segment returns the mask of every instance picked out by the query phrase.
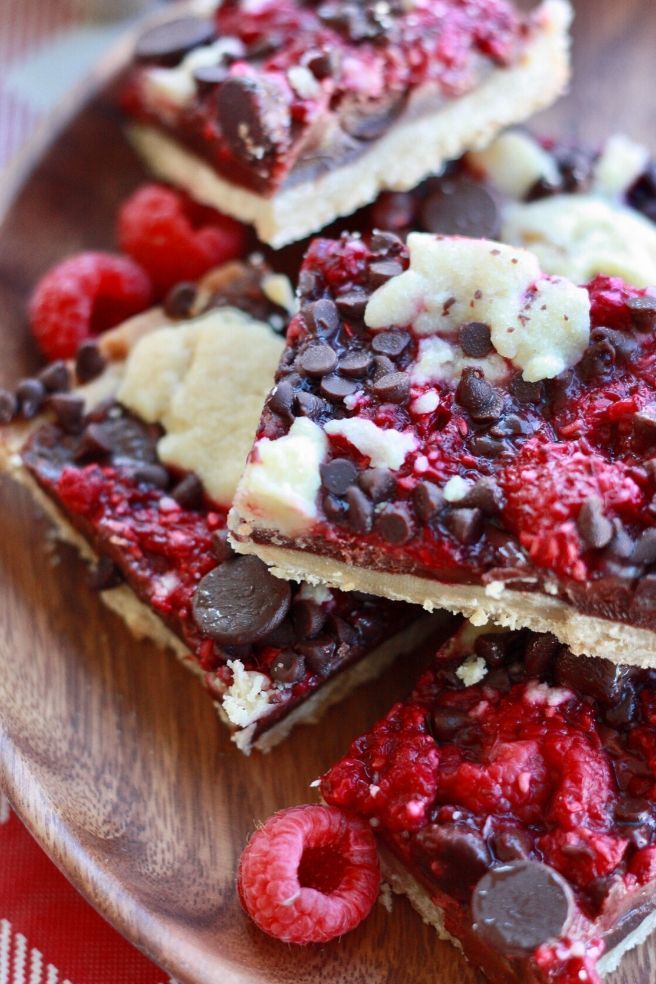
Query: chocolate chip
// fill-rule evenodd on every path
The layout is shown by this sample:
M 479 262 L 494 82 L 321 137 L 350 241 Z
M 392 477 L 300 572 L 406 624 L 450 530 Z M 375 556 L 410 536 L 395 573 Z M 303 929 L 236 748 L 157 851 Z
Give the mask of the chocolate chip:
M 394 545 L 399 545 L 407 543 L 413 537 L 415 532 L 413 519 L 407 503 L 397 503 L 384 505 L 377 515 L 374 527 L 379 536 L 387 542 Z
M 633 422 L 636 430 L 642 434 L 645 438 L 653 440 L 656 436 L 656 403 L 652 402 L 645 405 L 633 415 Z
M 135 48 L 135 56 L 137 60 L 167 66 L 176 66 L 188 52 L 213 40 L 215 36 L 215 30 L 211 21 L 195 17 L 182 17 L 156 25 L 142 34 L 137 41 Z
M 374 229 L 370 241 L 370 248 L 372 252 L 378 255 L 389 257 L 396 257 L 400 255 L 404 252 L 404 242 L 400 237 L 391 232 L 378 229 Z
M 432 824 L 419 831 L 415 838 L 420 849 L 426 850 L 429 858 L 437 858 L 438 863 L 433 870 L 441 888 L 456 898 L 465 901 L 469 899 L 473 886 L 489 868 L 490 862 L 489 850 L 478 832 L 452 824 Z
M 213 531 L 211 535 L 211 547 L 213 555 L 220 564 L 230 559 L 234 556 L 234 552 L 230 544 L 227 529 Z
M 328 491 L 339 496 L 345 494 L 349 488 L 357 478 L 357 468 L 350 460 L 343 458 L 336 458 L 320 466 L 321 481 L 324 488 Z
M 375 383 L 384 376 L 397 371 L 395 364 L 386 356 L 380 355 L 374 356 L 374 366 L 373 377 Z
M 559 685 L 572 689 L 575 693 L 587 695 L 605 706 L 611 706 L 620 700 L 630 682 L 631 670 L 627 667 L 618 665 L 606 659 L 575 655 L 563 646 L 557 657 L 555 667 L 555 677 Z
M 473 437 L 470 443 L 470 448 L 473 454 L 477 456 L 493 459 L 502 454 L 506 449 L 504 442 L 485 434 Z
M 297 644 L 297 649 L 304 655 L 306 663 L 312 672 L 322 676 L 327 676 L 333 669 L 336 661 L 335 658 L 337 646 L 335 641 L 331 639 L 316 639 Z
M 110 454 L 112 447 L 110 431 L 104 423 L 91 422 L 85 427 L 77 447 L 73 455 L 74 460 L 79 461 L 87 459 L 95 459 L 104 457 Z
M 628 190 L 627 195 L 628 204 L 640 212 L 653 222 L 656 222 L 656 166 L 655 162 L 650 162 L 643 173 L 638 177 Z
M 305 674 L 305 660 L 301 655 L 287 649 L 276 656 L 270 667 L 270 676 L 276 681 L 286 684 L 291 684 L 297 682 L 302 679 Z
M 191 317 L 197 297 L 197 288 L 195 284 L 191 282 L 180 282 L 172 287 L 168 292 L 164 300 L 163 305 L 164 312 L 169 319 L 173 320 L 183 320 Z
M 429 232 L 478 238 L 495 239 L 499 231 L 499 213 L 493 197 L 481 184 L 465 179 L 443 181 L 441 188 L 429 195 L 423 202 L 420 214 L 423 227 Z
M 322 504 L 324 513 L 327 519 L 333 522 L 340 523 L 344 521 L 346 510 L 346 505 L 343 500 L 329 493 L 323 497 Z
M 398 404 L 405 404 L 409 398 L 410 392 L 410 378 L 408 374 L 404 372 L 396 371 L 384 375 L 374 381 L 372 385 L 372 390 L 380 401 Z
M 269 407 L 276 413 L 285 418 L 291 418 L 294 399 L 294 388 L 288 381 L 284 380 L 276 385 L 269 399 Z
M 651 564 L 656 562 L 656 527 L 643 530 L 632 551 L 630 558 L 632 562 L 640 564 Z
M 75 371 L 78 382 L 82 384 L 89 382 L 98 377 L 106 367 L 107 361 L 101 352 L 96 342 L 92 340 L 87 340 L 80 345 L 77 352 L 75 364 Z
M 289 583 L 273 576 L 263 562 L 254 556 L 239 556 L 220 565 L 204 576 L 199 583 L 193 598 L 193 615 L 200 632 L 205 636 L 224 644 L 249 644 L 257 641 L 281 623 L 289 611 L 291 600 L 291 591 Z
M 62 360 L 58 360 L 45 367 L 39 374 L 38 378 L 48 392 L 64 392 L 70 389 L 71 377 L 70 371 L 66 363 Z
M 306 302 L 319 296 L 323 288 L 323 279 L 317 271 L 306 269 L 302 269 L 298 276 L 298 292 L 300 297 Z
M 100 557 L 94 569 L 90 572 L 87 580 L 90 588 L 95 591 L 101 591 L 111 589 L 116 587 L 123 583 L 123 576 L 120 570 L 111 559 L 111 558 L 105 555 Z
M 305 57 L 305 65 L 319 81 L 336 75 L 339 68 L 340 58 L 339 53 L 333 49 L 328 48 L 317 51 L 312 51 Z
M 369 533 L 372 529 L 373 517 L 373 504 L 361 489 L 354 485 L 348 489 L 346 496 L 347 502 L 347 510 L 346 515 L 348 524 L 353 532 L 361 534 Z
M 312 345 L 301 354 L 299 360 L 299 364 L 302 371 L 307 375 L 313 377 L 321 377 L 326 375 L 334 369 L 337 363 L 337 356 L 334 350 L 328 345 Z
M 340 358 L 338 367 L 341 374 L 350 378 L 360 378 L 366 376 L 372 364 L 372 358 L 369 352 L 363 350 L 349 353 Z
M 404 110 L 406 103 L 406 97 L 404 93 L 389 92 L 375 99 L 368 99 L 355 95 L 345 97 L 339 105 L 338 120 L 340 125 L 347 134 L 357 140 L 366 142 L 377 140 L 385 134 Z
M 418 482 L 413 494 L 413 501 L 418 517 L 422 522 L 427 523 L 444 507 L 445 503 L 444 493 L 435 483 L 422 480 Z
M 334 374 L 323 377 L 320 386 L 320 391 L 322 395 L 333 403 L 338 403 L 343 401 L 345 397 L 353 395 L 358 389 L 358 384 L 352 380 L 343 378 L 337 375 Z
M 170 480 L 170 476 L 168 470 L 161 464 L 154 462 L 142 462 L 134 471 L 133 476 L 136 481 L 163 490 L 168 488 Z
M 478 508 L 485 514 L 491 516 L 498 515 L 505 505 L 505 498 L 496 480 L 490 477 L 485 477 L 478 480 L 459 501 L 459 505 Z
M 502 953 L 513 956 L 530 955 L 541 945 L 564 935 L 572 914 L 572 892 L 564 879 L 554 870 L 545 865 L 533 861 L 521 860 L 490 870 L 477 884 L 472 897 L 472 913 L 475 931 L 489 944 Z
M 396 489 L 396 481 L 392 472 L 387 469 L 378 467 L 376 468 L 369 468 L 359 474 L 358 483 L 361 488 L 374 503 L 378 503 L 391 498 L 394 494 Z
M 495 669 L 505 664 L 512 657 L 514 644 L 518 635 L 514 632 L 501 631 L 497 632 L 483 633 L 477 636 L 474 645 L 475 654 L 484 659 L 488 667 Z
M 14 394 L 4 388 L 0 388 L 0 424 L 6 424 L 11 422 L 17 413 L 18 409 L 18 402 Z
M 180 505 L 184 508 L 192 510 L 200 508 L 203 504 L 204 492 L 202 483 L 196 474 L 189 473 L 176 483 L 171 492 L 172 498 Z
M 323 628 L 326 618 L 326 614 L 320 605 L 310 599 L 298 598 L 294 600 L 291 609 L 291 616 L 297 640 L 306 640 L 315 637 Z
M 308 325 L 318 336 L 327 336 L 332 334 L 340 327 L 341 319 L 335 302 L 328 298 L 322 298 L 313 302 L 304 304 L 302 308 L 302 314 Z
M 387 259 L 373 262 L 369 265 L 368 272 L 368 282 L 371 288 L 375 289 L 385 283 L 389 280 L 403 273 L 403 266 L 398 260 L 392 259 Z
M 589 496 L 583 503 L 579 511 L 576 522 L 578 531 L 585 545 L 590 548 L 599 549 L 608 545 L 613 537 L 614 530 L 611 522 L 604 514 L 602 500 L 595 496 Z
M 640 798 L 630 798 L 621 799 L 615 804 L 614 815 L 615 819 L 618 823 L 632 825 L 649 823 L 653 820 L 652 805 L 649 800 Z
M 579 148 L 573 147 L 561 147 L 555 147 L 552 153 L 558 165 L 561 177 L 561 189 L 568 193 L 579 193 L 588 187 L 592 173 L 592 159 L 590 155 Z
M 485 380 L 479 370 L 466 367 L 456 390 L 456 400 L 467 410 L 475 421 L 482 422 L 498 420 L 503 410 L 504 401 L 502 395 Z
M 322 413 L 326 412 L 328 408 L 326 402 L 317 396 L 313 394 L 305 392 L 298 392 L 294 399 L 294 405 L 299 416 L 303 416 L 313 420 L 318 419 Z
M 406 192 L 383 192 L 372 207 L 372 225 L 387 230 L 405 230 L 413 225 L 416 203 L 414 196 Z
M 493 351 L 490 326 L 480 322 L 472 322 L 462 326 L 459 333 L 459 341 L 462 349 L 465 355 L 475 358 L 483 358 Z
M 217 109 L 223 137 L 233 153 L 240 160 L 262 163 L 263 158 L 272 155 L 278 147 L 285 147 L 289 141 L 290 121 L 289 107 L 280 88 L 262 77 L 241 75 L 228 78 L 220 87 L 217 94 Z
M 363 317 L 370 296 L 362 289 L 356 287 L 343 293 L 336 297 L 335 302 L 339 312 L 343 318 L 349 321 L 360 321 Z
M 328 622 L 330 633 L 336 637 L 340 644 L 350 646 L 356 641 L 358 634 L 354 627 L 344 619 L 332 612 L 328 617 Z M 355 596 L 355 592 L 352 594 Z
M 410 335 L 406 332 L 394 330 L 395 331 L 385 331 L 375 335 L 371 346 L 373 351 L 379 355 L 383 355 L 393 359 L 397 358 L 406 348 L 410 341 Z
M 481 510 L 477 508 L 456 508 L 449 511 L 444 517 L 444 525 L 460 543 L 467 545 L 472 543 L 479 539 L 482 531 L 482 521 L 483 515 Z
M 491 845 L 496 857 L 503 862 L 509 862 L 528 858 L 533 850 L 534 846 L 532 837 L 528 831 L 520 828 L 504 827 L 495 831 L 491 839 Z
M 447 742 L 473 722 L 467 713 L 455 707 L 445 705 L 434 708 L 430 716 L 430 728 L 433 735 L 438 741 Z
M 219 64 L 211 65 L 199 66 L 192 71 L 192 76 L 199 92 L 204 95 L 212 91 L 219 85 L 226 81 L 230 74 L 229 69 L 225 61 Z
M 539 677 L 545 677 L 550 673 L 554 659 L 560 648 L 559 642 L 555 635 L 548 633 L 532 633 L 527 643 L 524 656 L 524 661 L 529 675 Z
M 258 645 L 280 649 L 292 648 L 296 644 L 297 636 L 289 613 L 282 622 L 260 639 L 258 641 Z
M 42 407 L 45 396 L 45 388 L 42 382 L 35 378 L 26 378 L 19 383 L 16 390 L 16 396 L 20 414 L 26 420 L 32 419 L 38 414 Z
M 82 398 L 70 393 L 54 393 L 48 400 L 48 406 L 54 413 L 60 426 L 66 433 L 73 434 L 79 433 L 83 429 L 85 403 Z
M 544 393 L 544 388 L 542 382 L 528 382 L 523 379 L 521 373 L 512 377 L 509 387 L 510 392 L 517 401 L 522 404 L 538 404 L 542 400 Z
M 638 331 L 654 331 L 656 328 L 656 297 L 648 295 L 645 296 L 629 298 L 626 303 L 627 307 L 631 314 L 633 324 Z

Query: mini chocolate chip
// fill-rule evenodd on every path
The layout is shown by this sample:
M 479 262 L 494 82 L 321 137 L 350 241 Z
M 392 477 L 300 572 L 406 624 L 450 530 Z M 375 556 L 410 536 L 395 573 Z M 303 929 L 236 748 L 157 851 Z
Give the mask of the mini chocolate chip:
M 392 259 L 386 259 L 373 262 L 369 265 L 368 272 L 368 283 L 371 288 L 375 289 L 394 277 L 399 276 L 403 271 L 403 266 L 398 260 Z
M 321 377 L 326 375 L 334 369 L 337 363 L 337 356 L 334 350 L 328 345 L 312 345 L 300 355 L 299 364 L 302 371 L 307 375 L 313 377 Z
M 343 318 L 349 321 L 360 321 L 363 317 L 369 298 L 369 294 L 362 289 L 356 287 L 337 296 L 335 302 L 339 312 Z
M 527 672 L 530 676 L 545 677 L 550 674 L 554 659 L 560 647 L 558 639 L 551 633 L 532 633 L 526 645 L 524 660 Z
M 392 331 L 385 331 L 375 335 L 371 346 L 373 351 L 378 354 L 386 356 L 392 359 L 396 358 L 403 352 L 410 342 L 410 335 L 403 331 L 394 330 Z
M 328 462 L 324 463 L 320 466 L 321 481 L 323 486 L 327 491 L 339 496 L 345 494 L 349 488 L 357 478 L 357 469 L 353 462 L 344 458 L 335 458 Z
M 467 545 L 472 543 L 479 539 L 482 531 L 482 523 L 483 515 L 481 510 L 477 508 L 456 508 L 449 511 L 444 517 L 444 523 L 446 527 L 460 543 Z
M 347 506 L 346 516 L 348 524 L 353 532 L 361 534 L 369 533 L 372 529 L 373 515 L 373 504 L 363 491 L 355 485 L 351 485 L 346 494 Z
M 340 326 L 340 316 L 335 302 L 328 298 L 322 298 L 313 302 L 304 304 L 302 308 L 302 314 L 308 325 L 318 336 L 327 336 L 333 334 Z
M 298 644 L 296 649 L 304 655 L 306 663 L 312 672 L 322 676 L 327 676 L 331 671 L 335 665 L 336 643 L 333 639 L 319 639 L 306 641 Z
M 598 549 L 608 546 L 613 536 L 614 530 L 611 522 L 604 514 L 602 500 L 595 496 L 590 496 L 584 500 L 577 517 L 576 523 L 579 534 L 587 547 Z
M 190 16 L 166 21 L 147 30 L 138 39 L 135 48 L 135 58 L 143 62 L 151 62 L 166 66 L 176 66 L 188 52 L 211 41 L 215 36 L 215 30 L 212 21 Z
M 631 313 L 632 320 L 635 327 L 640 331 L 654 331 L 656 328 L 656 297 L 648 295 L 645 296 L 629 298 L 626 303 L 627 307 Z
M 170 481 L 170 476 L 168 470 L 161 464 L 154 462 L 142 462 L 134 471 L 133 476 L 136 481 L 164 490 L 168 488 Z
M 322 629 L 326 620 L 326 614 L 320 605 L 310 599 L 297 598 L 292 602 L 291 615 L 296 637 L 300 641 L 314 638 Z
M 211 535 L 211 546 L 213 555 L 219 563 L 225 562 L 235 556 L 234 552 L 229 541 L 228 533 L 227 529 L 214 530 Z
M 164 312 L 171 320 L 183 320 L 191 317 L 197 297 L 197 288 L 195 284 L 191 282 L 180 282 L 172 287 L 168 292 L 164 300 L 163 305 Z
M 343 500 L 329 493 L 323 497 L 322 504 L 323 510 L 326 517 L 329 521 L 340 523 L 345 519 L 346 505 Z
M 111 436 L 108 428 L 105 423 L 100 423 L 92 422 L 87 424 L 81 436 L 77 447 L 73 455 L 74 460 L 78 461 L 88 459 L 95 459 L 103 457 L 111 453 L 112 447 Z
M 16 396 L 21 416 L 27 420 L 33 419 L 38 414 L 42 407 L 45 396 L 45 388 L 42 382 L 35 378 L 26 378 L 19 383 L 16 390 Z
M 459 501 L 459 506 L 465 506 L 479 508 L 487 515 L 495 516 L 505 507 L 505 498 L 502 491 L 495 479 L 490 477 L 485 477 L 478 480 Z
M 71 380 L 71 373 L 66 363 L 62 360 L 57 360 L 44 368 L 39 374 L 38 378 L 48 392 L 64 392 L 70 390 Z
M 465 355 L 475 358 L 483 358 L 493 351 L 493 346 L 491 342 L 491 330 L 489 325 L 479 322 L 472 322 L 462 326 L 459 333 L 459 341 L 462 349 Z
M 532 837 L 528 831 L 520 828 L 504 827 L 494 832 L 491 839 L 491 846 L 498 860 L 505 862 L 527 859 L 533 850 L 534 846 Z
M 446 705 L 435 707 L 430 716 L 430 729 L 435 738 L 439 741 L 445 742 L 454 737 L 465 728 L 473 722 L 467 713 L 455 707 Z
M 61 428 L 67 433 L 72 434 L 79 433 L 83 428 L 85 403 L 83 399 L 71 393 L 62 392 L 53 394 L 48 400 L 48 406 L 54 413 Z
M 608 708 L 619 701 L 630 682 L 631 670 L 626 666 L 620 666 L 604 658 L 573 655 L 566 647 L 562 647 L 556 659 L 555 670 L 555 678 L 559 685 L 572 689 L 575 693 L 588 695 Z
M 384 468 L 379 467 L 375 468 L 369 468 L 359 474 L 358 483 L 361 488 L 374 503 L 378 503 L 391 498 L 394 494 L 396 489 L 396 481 L 392 472 Z
M 15 416 L 18 410 L 18 402 L 14 394 L 4 388 L 0 388 L 0 424 L 6 424 L 11 422 Z
M 290 418 L 293 416 L 292 409 L 294 398 L 294 388 L 287 380 L 281 380 L 274 388 L 269 399 L 269 407 L 276 413 L 285 418 Z
M 278 654 L 273 661 L 270 667 L 271 678 L 278 682 L 286 684 L 291 684 L 297 682 L 302 679 L 305 674 L 305 659 L 299 654 L 289 650 L 285 650 Z
M 377 514 L 374 527 L 379 536 L 390 544 L 399 545 L 407 543 L 413 536 L 415 531 L 413 519 L 407 503 L 391 503 L 382 507 Z
M 373 382 L 372 389 L 375 394 L 381 401 L 399 404 L 406 403 L 409 398 L 410 392 L 410 378 L 408 374 L 404 372 L 395 371 L 395 372 L 385 374 Z
M 413 494 L 413 503 L 419 519 L 424 523 L 428 523 L 445 505 L 445 499 L 442 490 L 433 482 L 423 480 L 418 482 Z
M 327 411 L 328 407 L 325 401 L 313 394 L 305 392 L 298 392 L 294 398 L 294 405 L 299 416 L 303 416 L 313 420 L 318 419 L 321 414 Z
M 217 109 L 223 137 L 237 159 L 262 164 L 263 158 L 273 154 L 277 148 L 286 146 L 289 140 L 290 124 L 290 111 L 282 90 L 262 76 L 239 75 L 230 77 L 219 87 L 217 95 Z
M 456 390 L 456 400 L 467 410 L 475 421 L 482 422 L 498 420 L 503 410 L 503 396 L 490 385 L 482 376 L 479 370 L 466 367 Z
M 656 528 L 648 528 L 643 531 L 634 546 L 630 556 L 632 562 L 640 564 L 651 564 L 656 562 Z
M 111 558 L 103 554 L 99 559 L 95 567 L 88 575 L 88 584 L 92 591 L 100 591 L 107 590 L 118 586 L 123 583 L 123 576 L 120 570 L 111 559 Z
M 428 232 L 488 239 L 495 239 L 499 230 L 499 212 L 491 193 L 480 184 L 466 179 L 443 181 L 440 188 L 428 196 L 423 202 L 420 213 L 422 225 Z
M 502 953 L 514 956 L 530 955 L 539 946 L 563 936 L 570 921 L 573 907 L 571 890 L 563 878 L 552 868 L 534 861 L 520 860 L 492 869 L 484 875 L 475 888 L 472 900 L 472 913 L 475 931 L 489 944 Z
M 83 384 L 91 381 L 99 376 L 106 367 L 107 361 L 101 352 L 97 343 L 93 340 L 87 340 L 78 347 L 75 364 L 75 372 L 78 382 Z
M 322 377 L 320 387 L 320 391 L 323 396 L 335 404 L 343 401 L 345 397 L 352 395 L 358 390 L 358 384 L 352 380 L 343 378 L 337 375 L 333 374 Z
M 254 556 L 239 556 L 224 562 L 204 576 L 199 583 L 193 598 L 193 615 L 200 632 L 205 636 L 223 644 L 250 644 L 265 636 L 283 621 L 289 610 L 291 602 L 291 589 L 289 583 L 273 576 L 263 562 Z
M 338 369 L 341 374 L 350 378 L 360 378 L 366 376 L 372 364 L 372 357 L 368 351 L 364 350 L 349 353 L 339 359 Z
M 191 472 L 177 482 L 171 491 L 172 498 L 184 508 L 192 510 L 200 508 L 203 502 L 204 492 L 202 483 L 196 474 Z
M 509 389 L 512 396 L 521 404 L 539 404 L 544 395 L 544 385 L 540 382 L 528 382 L 523 379 L 521 373 L 517 373 L 510 381 Z

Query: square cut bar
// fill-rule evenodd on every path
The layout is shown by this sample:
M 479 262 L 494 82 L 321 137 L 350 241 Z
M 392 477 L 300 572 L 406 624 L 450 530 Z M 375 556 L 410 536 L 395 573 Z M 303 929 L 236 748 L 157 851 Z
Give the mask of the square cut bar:
M 487 631 L 466 624 L 442 650 L 407 700 L 396 705 L 371 731 L 354 740 L 348 753 L 319 781 L 323 800 L 368 818 L 381 842 L 384 875 L 395 892 L 406 894 L 424 920 L 461 949 L 467 958 L 495 984 L 551 982 L 559 984 L 594 984 L 618 966 L 625 951 L 645 939 L 656 923 L 656 831 L 654 753 L 656 746 L 656 680 L 654 671 L 618 666 L 607 661 L 574 655 L 551 635 L 499 630 Z
M 313 241 L 300 276 L 300 313 L 291 321 L 288 342 L 229 521 L 236 549 L 262 557 L 280 576 L 310 580 L 461 612 L 480 624 L 486 621 L 554 633 L 575 652 L 596 654 L 621 663 L 656 666 L 656 470 L 656 392 L 654 386 L 656 299 L 646 288 L 631 287 L 617 278 L 598 276 L 586 288 L 542 274 L 534 255 L 499 243 L 414 233 L 405 244 L 390 234 Z
M 94 357 L 97 377 L 83 385 L 48 396 L 45 414 L 29 422 L 17 422 L 0 429 L 0 462 L 46 508 L 62 535 L 98 566 L 92 578 L 104 601 L 121 615 L 136 638 L 148 637 L 174 650 L 186 665 L 202 677 L 240 750 L 269 749 L 286 736 L 296 722 L 312 721 L 356 685 L 376 675 L 397 655 L 440 625 L 410 606 L 304 585 L 288 585 L 272 577 L 260 560 L 234 557 L 227 540 L 226 513 L 284 342 L 269 324 L 282 328 L 287 312 L 263 293 L 284 301 L 290 289 L 285 279 L 256 267 L 234 264 L 208 275 L 192 303 L 185 286 L 188 319 L 171 322 L 160 308 L 140 315 L 101 337 L 93 358 L 78 356 L 78 370 L 87 378 Z M 238 300 L 250 313 L 221 305 Z M 50 366 L 43 377 L 51 383 L 57 375 Z
M 527 18 L 504 0 L 428 0 L 353 3 L 348 0 L 327 0 L 323 3 L 264 0 L 258 3 L 224 2 L 209 21 L 185 17 L 150 29 L 136 45 L 134 66 L 124 90 L 123 105 L 135 124 L 129 129 L 135 145 L 156 175 L 188 190 L 196 198 L 255 226 L 260 239 L 276 247 L 304 237 L 373 200 L 382 189 L 407 190 L 466 150 L 485 146 L 502 127 L 527 119 L 532 113 L 554 101 L 567 83 L 570 7 L 566 0 L 548 0 Z

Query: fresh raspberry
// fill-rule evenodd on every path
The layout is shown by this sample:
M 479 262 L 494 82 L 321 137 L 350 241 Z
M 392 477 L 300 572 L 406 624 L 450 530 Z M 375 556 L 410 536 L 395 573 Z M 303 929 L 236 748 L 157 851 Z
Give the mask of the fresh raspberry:
M 380 876 L 375 840 L 367 822 L 333 807 L 323 806 L 300 806 L 278 812 L 252 836 L 241 857 L 237 879 L 239 894 L 244 909 L 264 932 L 282 941 L 302 944 L 325 942 L 354 929 L 369 913 L 378 895 Z
M 80 344 L 91 335 L 98 334 L 148 307 L 152 296 L 152 286 L 146 273 L 129 258 L 100 252 L 85 252 L 71 257 L 50 269 L 37 285 L 30 302 L 29 311 L 32 332 L 43 354 L 50 360 L 73 357 Z
M 213 209 L 196 204 L 187 196 L 159 184 L 145 184 L 136 190 L 123 204 L 119 212 L 117 235 L 121 249 L 144 267 L 150 275 L 160 296 L 180 281 L 195 281 L 212 268 L 242 255 L 246 247 L 246 230 L 243 225 Z

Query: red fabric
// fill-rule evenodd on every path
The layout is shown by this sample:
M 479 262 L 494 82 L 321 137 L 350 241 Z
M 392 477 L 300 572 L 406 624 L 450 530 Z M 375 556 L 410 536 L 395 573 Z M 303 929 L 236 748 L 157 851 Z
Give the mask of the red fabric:
M 126 941 L 86 903 L 49 860 L 9 808 L 0 792 L 0 984 L 169 984 L 169 978 Z

